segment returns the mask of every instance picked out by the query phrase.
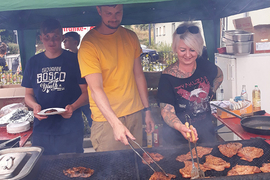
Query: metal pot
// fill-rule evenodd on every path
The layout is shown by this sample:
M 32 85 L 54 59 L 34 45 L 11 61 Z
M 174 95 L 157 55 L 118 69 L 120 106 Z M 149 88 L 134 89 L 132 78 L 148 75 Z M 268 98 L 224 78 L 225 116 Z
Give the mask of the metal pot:
M 227 39 L 231 40 L 235 42 L 239 42 L 252 41 L 252 35 L 255 33 L 251 33 L 246 31 L 240 30 L 228 30 L 230 31 L 225 31 L 225 36 L 223 36 Z
M 263 135 L 270 135 L 270 116 L 264 116 L 256 115 L 248 117 L 244 117 L 244 118 L 230 111 L 220 107 L 216 105 L 211 103 L 211 105 L 212 105 L 232 115 L 241 119 L 241 125 L 244 130 L 251 133 Z
M 228 54 L 241 55 L 247 55 L 251 53 L 252 41 L 248 41 L 246 42 L 240 42 L 226 43 L 226 51 Z

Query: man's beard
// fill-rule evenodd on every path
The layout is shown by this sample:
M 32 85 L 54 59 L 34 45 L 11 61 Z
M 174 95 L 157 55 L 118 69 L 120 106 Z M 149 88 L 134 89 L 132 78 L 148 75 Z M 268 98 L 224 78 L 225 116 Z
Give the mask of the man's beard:
M 120 22 L 116 27 L 111 26 L 108 24 L 106 24 L 103 20 L 103 24 L 107 27 L 111 29 L 116 29 L 120 26 Z

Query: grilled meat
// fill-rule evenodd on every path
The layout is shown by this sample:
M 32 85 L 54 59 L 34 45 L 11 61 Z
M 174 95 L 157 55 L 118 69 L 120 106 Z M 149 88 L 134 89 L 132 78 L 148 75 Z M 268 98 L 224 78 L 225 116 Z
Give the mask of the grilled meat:
M 265 173 L 266 173 L 270 172 L 270 163 L 263 163 L 261 168 L 260 166 L 260 170 Z
M 57 110 L 55 109 L 51 109 L 44 112 L 47 113 L 57 112 Z
M 237 154 L 238 150 L 242 148 L 242 144 L 240 143 L 226 143 L 228 144 L 223 144 L 218 146 L 220 152 L 224 155 L 228 157 L 231 157 Z
M 149 180 L 171 180 L 173 177 L 173 179 L 177 177 L 176 176 L 172 174 L 168 174 L 167 173 L 168 177 L 165 176 L 163 172 L 154 172 L 154 173 L 150 178 Z
M 179 169 L 179 171 L 182 175 L 184 178 L 191 178 L 192 162 L 190 161 L 184 161 L 185 167 L 181 169 Z M 206 167 L 201 164 L 200 165 L 201 170 L 205 172 L 205 171 L 210 170 L 211 170 L 210 168 Z M 199 168 L 198 167 L 198 166 L 196 162 L 194 162 L 195 167 Z
M 146 152 L 157 162 L 163 159 L 164 158 L 161 154 L 157 153 L 152 153 Z M 143 153 L 143 157 L 149 164 L 154 162 L 153 161 L 152 159 L 148 157 L 146 153 Z M 147 163 L 143 160 L 141 161 L 145 164 Z
M 198 157 L 201 158 L 205 155 L 208 154 L 210 154 L 211 153 L 213 148 L 208 148 L 200 146 L 197 146 Z M 177 156 L 176 160 L 182 162 L 187 161 L 185 160 L 190 160 L 191 158 L 191 153 L 189 152 L 186 154 L 182 154 L 184 155 Z M 196 158 L 196 155 L 195 148 L 192 149 L 193 158 Z
M 254 158 L 258 158 L 262 156 L 264 153 L 263 149 L 254 147 L 247 146 L 249 147 L 244 147 L 239 150 L 237 154 L 240 158 L 241 157 L 242 160 L 246 160 L 247 161 L 252 162 Z
M 206 158 L 206 162 L 202 165 L 205 167 L 216 170 L 217 171 L 222 171 L 226 168 L 229 168 L 230 167 L 230 163 L 229 163 L 222 159 L 221 158 L 210 155 L 207 155 Z
M 72 167 L 74 168 L 70 168 L 66 170 L 63 170 L 63 173 L 67 176 L 72 178 L 75 177 L 81 177 L 86 178 L 91 176 L 92 174 L 93 176 L 94 171 L 93 169 L 82 167 Z
M 241 175 L 252 174 L 259 173 L 262 171 L 256 166 L 240 165 L 236 165 L 236 166 L 232 168 L 232 169 L 228 171 L 227 175 L 230 176 L 237 175 Z

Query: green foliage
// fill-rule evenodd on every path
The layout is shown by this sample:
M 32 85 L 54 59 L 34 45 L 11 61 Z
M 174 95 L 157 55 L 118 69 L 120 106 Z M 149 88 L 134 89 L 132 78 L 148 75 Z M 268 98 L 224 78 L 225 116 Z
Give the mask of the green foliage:
M 156 49 L 158 50 L 156 51 L 163 51 L 167 52 L 172 51 L 171 45 L 166 43 L 161 42 L 163 43 L 158 44 Z
M 133 27 L 132 29 L 131 25 L 124 25 L 124 27 L 133 31 Z
M 84 135 L 90 134 L 91 130 L 89 125 L 88 120 L 84 113 L 82 111 L 82 116 L 84 124 Z
M 14 30 L 6 30 L 2 29 L 0 30 L 1 40 L 3 42 L 7 42 L 16 43 L 16 37 L 13 31 Z
M 149 24 L 137 24 L 139 25 L 135 25 L 135 27 L 142 31 L 145 31 L 149 29 Z M 151 27 L 152 29 L 152 26 Z
M 7 43 L 9 51 L 8 55 L 9 54 L 19 54 L 19 48 L 18 44 L 14 43 Z
M 35 54 L 38 54 L 45 51 L 45 49 L 39 49 L 38 52 L 37 50 Z

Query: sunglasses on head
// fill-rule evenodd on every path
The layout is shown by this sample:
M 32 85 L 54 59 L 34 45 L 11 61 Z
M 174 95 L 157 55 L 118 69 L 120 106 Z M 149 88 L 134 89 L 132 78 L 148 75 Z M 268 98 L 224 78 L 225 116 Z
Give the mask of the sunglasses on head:
M 182 34 L 186 32 L 187 30 L 191 33 L 193 34 L 197 34 L 199 32 L 199 28 L 196 26 L 191 26 L 189 27 L 185 26 L 181 26 L 183 27 L 178 27 L 176 31 L 177 31 L 177 34 Z

